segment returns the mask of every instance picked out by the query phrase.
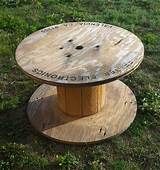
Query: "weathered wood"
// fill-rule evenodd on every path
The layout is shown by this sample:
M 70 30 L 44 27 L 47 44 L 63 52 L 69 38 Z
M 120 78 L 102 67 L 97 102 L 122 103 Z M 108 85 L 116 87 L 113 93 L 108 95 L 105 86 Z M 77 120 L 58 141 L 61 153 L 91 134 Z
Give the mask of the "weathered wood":
M 20 43 L 16 50 L 16 60 L 21 69 L 30 77 L 43 83 L 34 93 L 30 99 L 27 111 L 30 122 L 38 131 L 44 135 L 53 139 L 69 143 L 88 143 L 100 141 L 121 133 L 128 128 L 134 119 L 136 112 L 137 106 L 135 97 L 131 90 L 124 84 L 118 81 L 110 82 L 130 73 L 137 68 L 142 61 L 144 53 L 144 48 L 142 43 L 139 38 L 132 33 L 122 28 L 108 24 L 92 22 L 73 22 L 71 23 L 65 23 L 48 27 L 31 34 Z M 52 85 L 57 85 L 57 91 Z M 108 83 L 105 85 L 101 84 Z
M 101 110 L 104 105 L 105 101 L 105 95 L 106 95 L 105 91 L 106 86 L 104 85 L 98 85 L 100 86 L 84 87 L 67 87 L 57 86 L 58 105 L 63 112 L 73 116 L 85 116 L 90 115 L 96 113 Z
M 44 83 L 52 85 L 75 86 L 85 86 L 102 84 L 108 82 L 112 81 L 129 73 L 138 67 L 141 62 L 143 58 L 144 48 L 142 42 L 135 35 L 128 31 L 122 28 L 115 26 L 107 24 L 90 22 L 74 22 L 72 23 L 68 23 L 51 26 L 38 31 L 30 35 L 21 42 L 18 47 L 16 51 L 16 58 L 17 62 L 20 67 L 26 74 L 32 78 L 40 81 Z
M 54 140 L 57 140 L 62 142 L 79 144 L 86 143 L 92 143 L 100 141 L 113 136 L 121 133 L 128 128 L 134 119 L 135 118 L 137 106 L 135 97 L 131 90 L 123 83 L 119 81 L 114 81 L 114 82 L 106 84 L 106 100 L 104 108 L 97 113 L 92 115 L 79 118 L 78 116 L 70 116 L 62 112 L 57 105 L 57 91 L 55 87 L 48 85 L 42 85 L 37 89 L 29 100 L 29 104 L 27 110 L 28 116 L 31 123 L 35 128 L 37 130 L 42 134 Z

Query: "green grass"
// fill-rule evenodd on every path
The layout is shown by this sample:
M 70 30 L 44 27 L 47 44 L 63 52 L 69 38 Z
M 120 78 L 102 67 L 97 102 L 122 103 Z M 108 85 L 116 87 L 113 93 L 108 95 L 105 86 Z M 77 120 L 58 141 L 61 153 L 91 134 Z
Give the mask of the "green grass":
M 160 170 L 160 89 L 159 91 L 160 84 L 160 0 L 111 0 L 19 0 L 0 0 L 0 170 L 29 169 L 52 169 L 102 170 L 106 169 L 121 170 L 137 170 L 141 169 L 148 170 Z M 70 21 L 94 21 L 108 23 L 120 26 L 131 31 L 140 37 L 145 47 L 145 57 L 140 67 L 133 73 L 129 76 L 125 77 L 123 80 L 134 92 L 137 98 L 138 104 L 138 110 L 136 118 L 134 122 L 127 131 L 120 135 L 97 145 L 85 146 L 75 146 L 65 145 L 53 142 L 37 134 L 31 126 L 26 116 L 25 109 L 29 98 L 38 85 L 23 74 L 18 68 L 14 59 L 16 47 L 22 39 L 31 33 L 44 27 L 51 25 Z

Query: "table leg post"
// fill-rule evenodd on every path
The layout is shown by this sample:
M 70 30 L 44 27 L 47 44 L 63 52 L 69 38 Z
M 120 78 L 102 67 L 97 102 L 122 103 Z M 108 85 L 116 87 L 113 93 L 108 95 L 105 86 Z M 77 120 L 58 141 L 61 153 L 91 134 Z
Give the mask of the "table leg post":
M 105 103 L 106 89 L 105 85 L 97 85 L 99 86 L 85 87 L 71 87 L 57 86 L 57 92 L 58 104 L 60 108 L 63 112 L 72 116 L 80 116 L 80 117 L 89 115 L 94 114 L 100 111 L 103 107 Z

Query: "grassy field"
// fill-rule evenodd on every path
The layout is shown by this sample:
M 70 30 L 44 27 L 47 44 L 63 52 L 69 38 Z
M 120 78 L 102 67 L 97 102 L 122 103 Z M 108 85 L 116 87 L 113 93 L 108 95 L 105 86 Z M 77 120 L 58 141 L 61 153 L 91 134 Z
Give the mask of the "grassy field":
M 43 169 L 47 170 L 51 169 L 95 170 L 149 170 L 159 170 L 160 168 L 160 72 L 160 0 L 0 0 L 0 170 L 38 170 Z M 135 120 L 129 129 L 119 136 L 115 137 L 100 144 L 88 146 L 71 146 L 52 142 L 36 133 L 30 125 L 25 112 L 27 101 L 39 84 L 31 80 L 22 73 L 18 68 L 15 61 L 15 50 L 20 41 L 29 34 L 37 30 L 50 25 L 61 23 L 70 21 L 94 21 L 108 23 L 120 26 L 131 31 L 140 37 L 145 47 L 145 57 L 141 66 L 133 73 L 122 80 L 133 90 L 137 98 L 138 104 L 138 112 Z

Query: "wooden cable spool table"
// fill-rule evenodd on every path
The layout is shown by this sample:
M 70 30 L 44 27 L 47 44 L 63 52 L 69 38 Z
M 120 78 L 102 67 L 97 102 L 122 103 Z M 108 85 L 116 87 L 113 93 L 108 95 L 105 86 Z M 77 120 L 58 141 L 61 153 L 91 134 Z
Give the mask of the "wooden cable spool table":
M 30 121 L 34 128 L 44 135 L 52 139 L 68 143 L 88 143 L 97 142 L 121 133 L 128 128 L 135 118 L 137 107 L 136 99 L 129 87 L 117 79 L 128 74 L 136 69 L 142 61 L 144 53 L 144 48 L 142 43 L 139 38 L 132 33 L 122 28 L 108 24 L 92 22 L 72 22 L 55 25 L 42 29 L 30 35 L 21 42 L 17 48 L 16 53 L 16 60 L 21 69 L 31 78 L 43 83 L 34 93 L 31 97 L 28 104 L 27 113 Z

